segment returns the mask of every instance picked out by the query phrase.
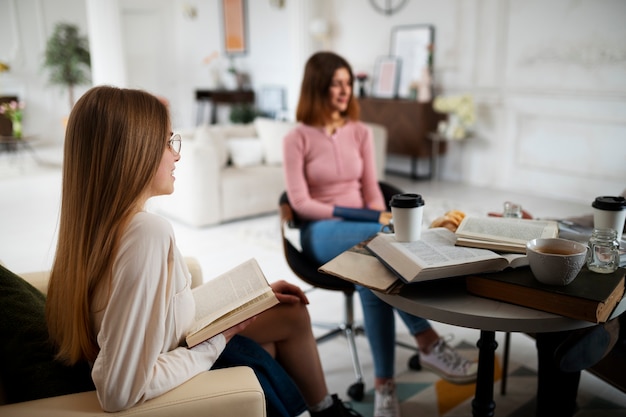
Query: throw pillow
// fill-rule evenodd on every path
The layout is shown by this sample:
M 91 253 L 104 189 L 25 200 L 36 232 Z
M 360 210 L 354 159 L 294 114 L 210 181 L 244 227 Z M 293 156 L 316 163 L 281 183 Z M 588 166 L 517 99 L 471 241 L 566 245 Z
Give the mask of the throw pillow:
M 215 151 L 221 168 L 222 167 L 226 166 L 228 161 L 228 150 L 225 141 L 224 135 L 222 131 L 214 128 L 212 129 L 207 125 L 202 125 L 196 129 L 194 136 L 194 143 L 201 145 L 210 145 Z
M 232 164 L 236 167 L 240 168 L 250 166 L 260 165 L 263 161 L 263 148 L 261 142 L 258 138 L 232 138 L 227 140 L 227 146 Z
M 89 366 L 85 363 L 70 367 L 62 364 L 54 359 L 54 348 L 49 342 L 45 314 L 45 296 L 27 282 L 2 266 L 0 266 L 0 376 L 8 403 L 19 402 L 92 390 L 96 389 L 91 379 Z
M 292 122 L 280 121 L 261 117 L 257 117 L 254 122 L 255 128 L 263 146 L 264 159 L 267 164 L 282 164 L 283 160 L 283 151 L 282 144 L 284 137 L 297 125 Z

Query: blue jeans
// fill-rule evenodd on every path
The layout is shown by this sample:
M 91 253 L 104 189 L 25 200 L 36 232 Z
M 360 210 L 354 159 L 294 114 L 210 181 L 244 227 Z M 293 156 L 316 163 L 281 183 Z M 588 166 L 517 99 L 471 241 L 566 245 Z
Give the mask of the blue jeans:
M 300 239 L 303 252 L 320 264 L 326 263 L 341 253 L 380 231 L 381 225 L 377 223 L 367 222 L 348 221 L 332 219 L 309 222 L 301 228 Z M 395 349 L 395 321 L 394 308 L 381 300 L 370 289 L 357 285 L 363 311 L 365 329 L 373 356 L 375 376 L 379 378 L 390 378 L 394 376 Z M 425 319 L 397 310 L 412 336 L 431 328 L 430 323 Z
M 240 335 L 235 335 L 230 341 L 211 369 L 218 369 L 239 366 L 248 366 L 253 369 L 263 389 L 266 402 L 267 417 L 293 417 L 301 414 L 307 409 L 304 400 L 298 388 L 291 378 L 277 361 L 257 343 L 250 339 Z

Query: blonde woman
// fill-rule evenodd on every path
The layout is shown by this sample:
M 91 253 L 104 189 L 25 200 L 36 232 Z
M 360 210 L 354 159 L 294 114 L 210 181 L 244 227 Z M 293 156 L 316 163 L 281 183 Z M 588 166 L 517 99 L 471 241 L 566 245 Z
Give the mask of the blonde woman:
M 76 103 L 69 118 L 65 141 L 62 197 L 58 244 L 51 276 L 46 309 L 50 335 L 58 350 L 58 358 L 68 364 L 84 361 L 92 363 L 92 376 L 102 408 L 110 412 L 122 410 L 165 393 L 201 372 L 214 367 L 249 365 L 254 368 L 266 394 L 269 415 L 291 416 L 300 414 L 308 407 L 312 416 L 343 416 L 351 413 L 337 397 L 328 393 L 309 319 L 306 297 L 299 288 L 282 280 L 271 285 L 281 304 L 192 348 L 184 347 L 184 337 L 193 320 L 195 307 L 190 288 L 190 276 L 176 243 L 172 227 L 166 220 L 143 210 L 148 198 L 174 192 L 174 169 L 180 158 L 181 138 L 172 132 L 166 106 L 155 97 L 142 91 L 95 86 Z

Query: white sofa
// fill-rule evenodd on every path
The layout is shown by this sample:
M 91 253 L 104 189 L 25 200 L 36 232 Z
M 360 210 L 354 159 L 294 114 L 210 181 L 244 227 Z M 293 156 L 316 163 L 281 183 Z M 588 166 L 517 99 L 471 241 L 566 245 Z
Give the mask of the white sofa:
M 44 417 L 91 416 L 183 416 L 187 417 L 198 416 L 238 416 L 261 417 L 266 415 L 265 397 L 261 386 L 252 369 L 248 367 L 239 367 L 212 370 L 201 373 L 178 387 L 158 397 L 124 411 L 113 413 L 104 412 L 100 406 L 95 391 L 90 391 L 21 402 L 5 405 L 2 383 L 11 383 L 0 369 L 0 416 Z M 49 271 L 24 274 L 20 276 L 43 293 L 47 293 Z M 192 286 L 196 286 L 203 281 L 201 268 L 195 258 L 186 258 L 192 277 Z
M 149 202 L 149 209 L 186 224 L 197 227 L 217 224 L 242 218 L 277 212 L 279 196 L 285 188 L 282 163 L 282 140 L 289 131 L 297 125 L 293 122 L 280 121 L 258 117 L 253 123 L 242 125 L 204 125 L 189 131 L 180 132 L 183 138 L 181 157 L 174 174 L 176 178 L 175 191 L 172 195 L 156 197 Z M 378 177 L 383 180 L 386 153 L 387 137 L 386 129 L 382 125 L 368 124 L 373 130 Z

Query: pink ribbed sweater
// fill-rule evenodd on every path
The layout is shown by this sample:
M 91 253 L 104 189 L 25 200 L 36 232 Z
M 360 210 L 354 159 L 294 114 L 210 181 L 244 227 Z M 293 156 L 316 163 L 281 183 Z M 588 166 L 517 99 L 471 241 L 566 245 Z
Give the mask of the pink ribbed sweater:
M 385 206 L 376 175 L 373 141 L 371 130 L 361 122 L 348 122 L 331 136 L 325 133 L 324 129 L 300 124 L 285 137 L 283 143 L 283 162 L 287 191 L 292 206 L 300 217 L 309 220 L 316 220 L 332 218 L 334 206 L 383 210 Z

